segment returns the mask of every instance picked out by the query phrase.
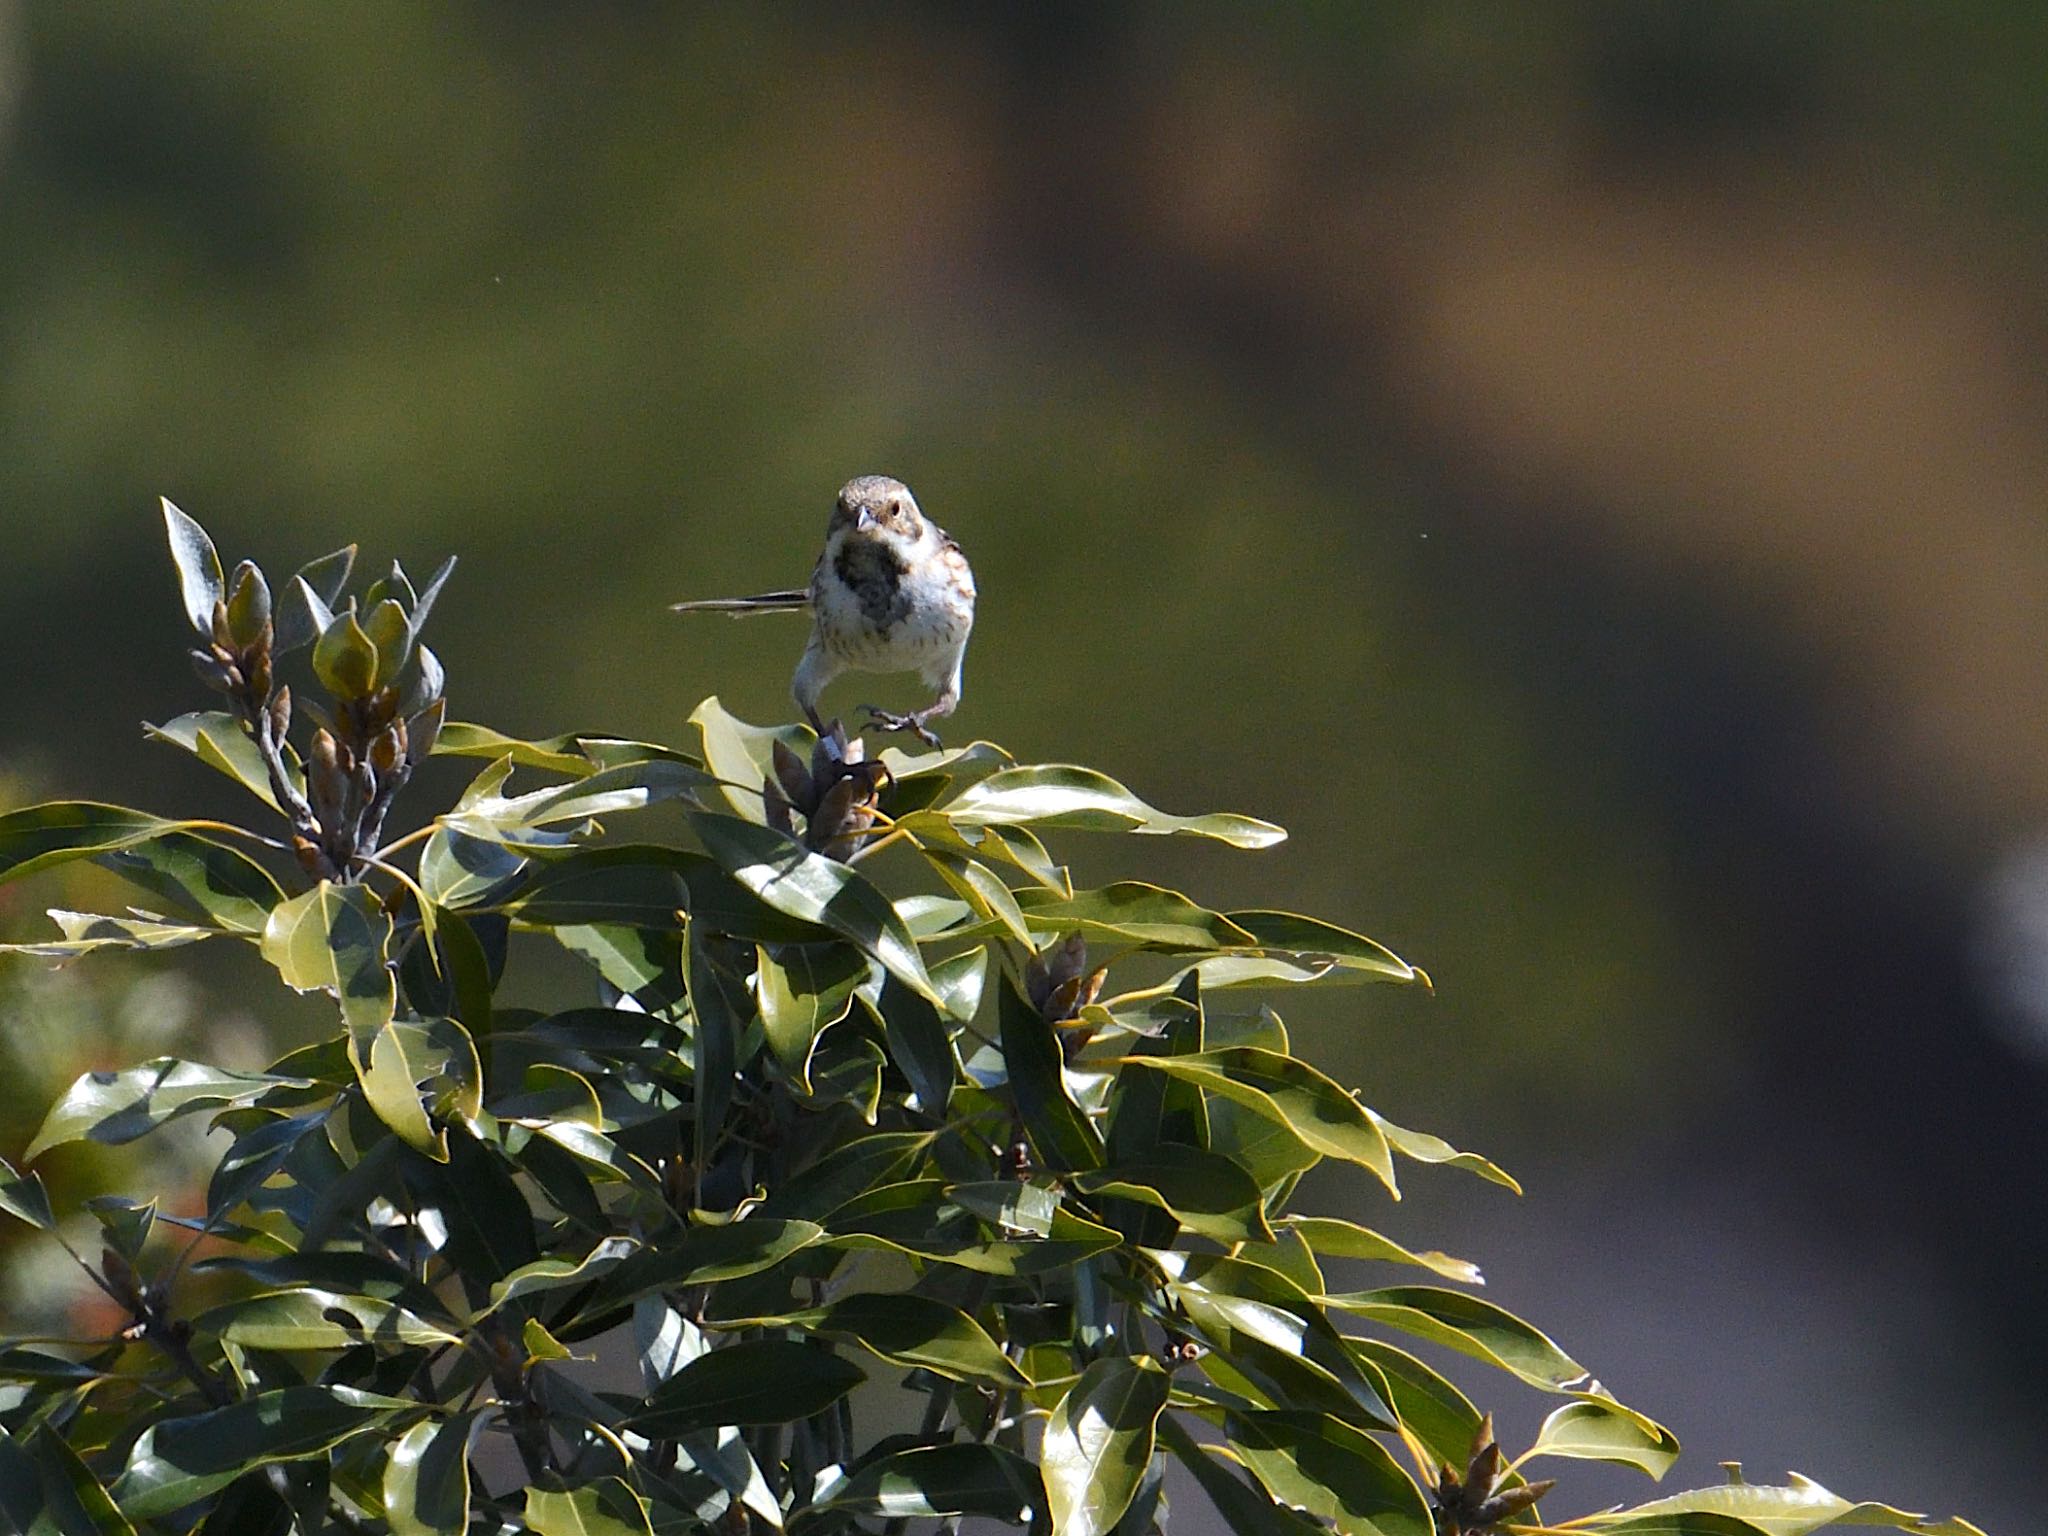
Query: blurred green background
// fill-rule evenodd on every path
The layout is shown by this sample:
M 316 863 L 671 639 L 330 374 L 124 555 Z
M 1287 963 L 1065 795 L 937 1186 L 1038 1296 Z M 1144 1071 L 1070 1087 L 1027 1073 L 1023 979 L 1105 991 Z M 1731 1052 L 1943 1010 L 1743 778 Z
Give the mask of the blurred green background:
M 666 602 L 800 582 L 839 483 L 865 470 L 901 475 L 974 557 L 983 603 L 955 735 L 1106 768 L 1172 810 L 1243 809 L 1284 822 L 1294 839 L 1259 857 L 1157 844 L 1073 847 L 1083 873 L 1141 870 L 1226 905 L 1282 904 L 1357 925 L 1431 970 L 1439 991 L 1279 999 L 1306 1048 L 1399 1119 L 1444 1130 L 1520 1172 L 1528 1198 L 1428 1179 L 1382 1225 L 1482 1260 L 1493 1288 L 1683 1437 L 1693 1483 L 1720 1458 L 2022 1530 L 2021 1452 L 2046 1428 L 2042 1208 L 2048 1201 L 2048 524 L 2042 261 L 2048 253 L 2048 11 L 2005 5 L 859 5 L 32 6 L 0 0 L 0 631 L 0 796 L 86 795 L 177 810 L 219 793 L 195 764 L 142 743 L 136 723 L 198 707 L 153 502 L 163 492 L 275 573 L 351 538 L 372 562 L 464 560 L 433 622 L 455 714 L 523 734 L 589 727 L 679 741 L 704 694 L 753 719 L 782 718 L 801 625 L 675 619 Z M 253 966 L 153 964 L 0 971 L 1 1142 L 11 1154 L 73 1072 L 182 1045 L 249 1066 L 298 1025 Z M 0 926 L 34 933 L 49 887 L 0 892 Z M 28 1307 L 50 1275 L 17 1256 L 0 1306 Z M 1363 1191 L 1330 1181 L 1315 1193 L 1364 1215 Z

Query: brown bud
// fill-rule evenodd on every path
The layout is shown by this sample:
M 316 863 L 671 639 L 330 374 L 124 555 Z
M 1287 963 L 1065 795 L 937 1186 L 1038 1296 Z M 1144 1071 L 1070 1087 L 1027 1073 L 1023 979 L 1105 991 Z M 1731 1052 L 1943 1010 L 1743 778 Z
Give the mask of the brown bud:
M 301 836 L 295 836 L 293 840 L 293 851 L 300 865 L 310 874 L 319 874 L 323 853 L 317 843 Z
M 404 761 L 406 754 L 406 728 L 403 721 L 395 721 L 372 742 L 369 755 L 370 766 L 380 775 L 389 775 Z
M 792 805 L 772 776 L 764 780 L 762 789 L 765 819 L 772 828 L 786 834 L 793 832 Z
M 257 700 L 268 699 L 274 679 L 272 663 L 268 649 L 260 646 L 252 646 L 248 652 L 247 667 L 251 696 Z
M 323 727 L 315 733 L 310 750 L 309 765 L 314 772 L 332 774 L 339 765 L 339 748 L 334 736 Z
M 279 688 L 271 698 L 268 705 L 270 733 L 273 741 L 281 744 L 285 741 L 292 716 L 291 692 L 288 685 Z
M 1472 1523 L 1481 1528 L 1496 1525 L 1528 1510 L 1556 1486 L 1555 1479 L 1545 1479 L 1497 1494 L 1485 1500 L 1473 1511 Z
M 226 648 L 233 647 L 235 642 L 225 599 L 216 599 L 211 616 L 211 630 L 216 646 Z
M 816 809 L 818 792 L 815 781 L 795 752 L 779 739 L 773 742 L 771 750 L 772 778 L 788 804 L 808 816 Z

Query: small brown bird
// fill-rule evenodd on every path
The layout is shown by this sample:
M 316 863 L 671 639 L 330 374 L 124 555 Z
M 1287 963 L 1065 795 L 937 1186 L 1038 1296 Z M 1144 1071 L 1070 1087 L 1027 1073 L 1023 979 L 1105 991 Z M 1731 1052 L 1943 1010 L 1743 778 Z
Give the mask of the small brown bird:
M 935 748 L 940 742 L 927 723 L 950 714 L 961 700 L 964 655 L 973 620 L 976 592 L 972 572 L 956 541 L 923 515 L 909 489 L 896 478 L 868 474 L 848 482 L 839 493 L 828 527 L 825 545 L 807 587 L 741 598 L 693 601 L 673 605 L 675 611 L 723 612 L 736 616 L 810 608 L 814 620 L 810 639 L 793 675 L 792 694 L 814 729 L 826 730 L 815 706 L 824 688 L 843 672 L 917 672 L 938 694 L 930 705 L 904 715 L 862 705 L 880 730 L 913 732 Z

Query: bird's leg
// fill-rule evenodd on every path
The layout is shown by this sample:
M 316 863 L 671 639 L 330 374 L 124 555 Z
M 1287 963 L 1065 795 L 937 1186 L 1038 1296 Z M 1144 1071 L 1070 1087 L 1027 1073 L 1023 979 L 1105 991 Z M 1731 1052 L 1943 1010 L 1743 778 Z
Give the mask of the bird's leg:
M 929 709 L 900 714 L 887 711 L 869 703 L 860 707 L 869 717 L 869 728 L 889 732 L 913 732 L 925 743 L 935 749 L 942 747 L 939 737 L 926 726 L 925 721 L 934 712 Z

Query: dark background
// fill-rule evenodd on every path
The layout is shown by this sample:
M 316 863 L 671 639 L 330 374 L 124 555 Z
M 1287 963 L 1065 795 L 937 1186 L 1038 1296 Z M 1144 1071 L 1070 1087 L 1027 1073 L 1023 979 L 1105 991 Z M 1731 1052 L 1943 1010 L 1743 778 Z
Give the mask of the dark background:
M 1172 809 L 1243 808 L 1295 834 L 1264 856 L 1166 844 L 1075 849 L 1086 874 L 1138 869 L 1224 905 L 1281 904 L 1354 924 L 1431 969 L 1439 990 L 1278 998 L 1305 1049 L 1392 1114 L 1493 1154 L 1524 1177 L 1526 1200 L 1442 1174 L 1397 1210 L 1336 1179 L 1311 1196 L 1486 1265 L 1493 1299 L 1530 1316 L 1687 1442 L 1677 1481 L 1712 1482 L 1717 1458 L 2020 1531 L 2024 1458 L 2045 1428 L 2048 1033 L 2048 396 L 2041 383 L 2048 216 L 2048 13 L 2033 5 L 1146 5 L 37 7 L 0 4 L 0 804 L 62 793 L 179 809 L 216 792 L 196 765 L 141 743 L 135 722 L 197 707 L 153 502 L 163 492 L 276 573 L 351 537 L 417 571 L 463 556 L 433 623 L 456 714 L 522 733 L 593 727 L 678 741 L 705 693 L 753 719 L 781 718 L 801 626 L 674 619 L 666 602 L 801 581 L 840 481 L 870 469 L 902 475 L 974 556 L 983 602 L 956 736 L 1104 767 Z M 252 962 L 171 960 L 58 973 L 18 962 L 0 974 L 7 1152 L 76 1070 L 178 1045 L 254 1066 L 296 1025 Z M 48 1270 L 15 1248 L 0 1308 L 48 1307 Z M 8 889 L 0 921 L 26 935 L 58 892 Z M 1647 1490 L 1571 1471 L 1574 1508 Z M 1506 1395 L 1504 1421 L 1525 1436 L 1543 1405 Z

